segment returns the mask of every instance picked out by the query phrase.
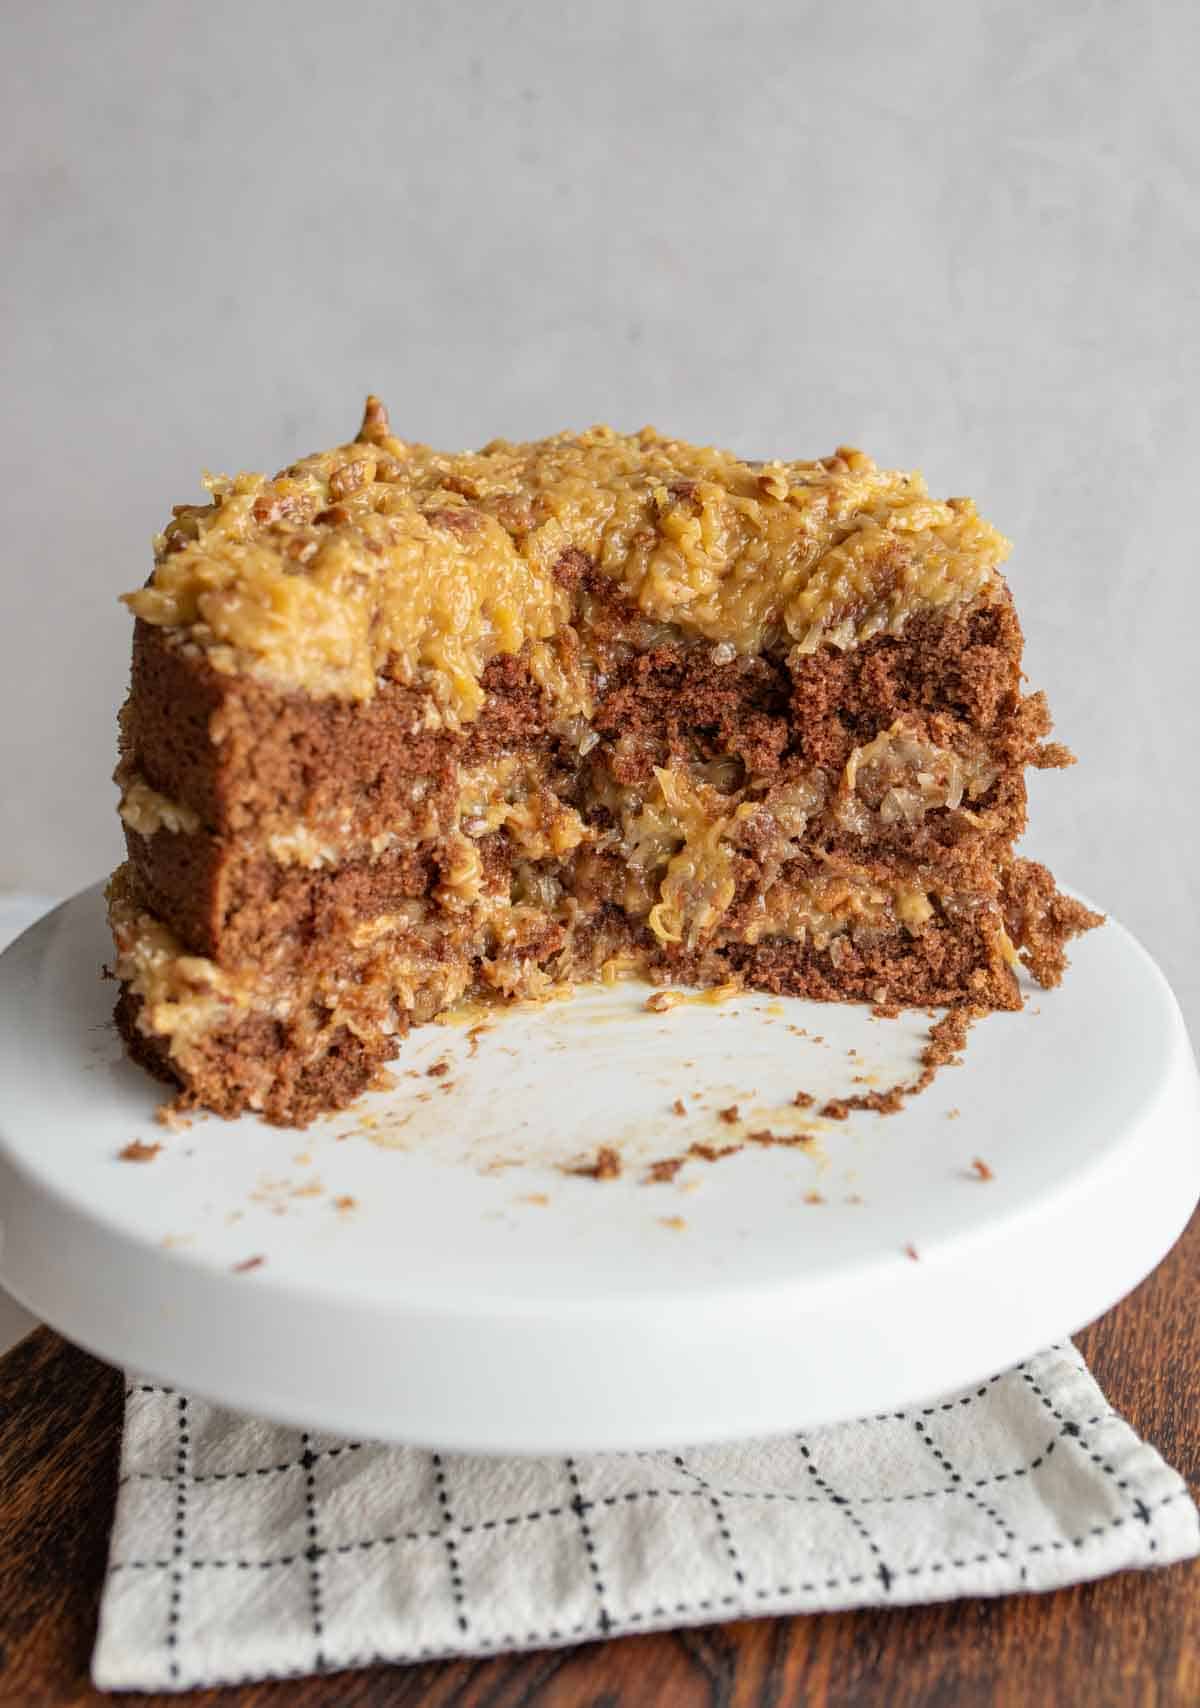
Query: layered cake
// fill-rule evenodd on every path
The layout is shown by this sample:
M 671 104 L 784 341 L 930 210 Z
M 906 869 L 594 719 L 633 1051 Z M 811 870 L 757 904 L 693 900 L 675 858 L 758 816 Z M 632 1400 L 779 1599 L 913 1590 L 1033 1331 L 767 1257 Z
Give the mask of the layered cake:
M 1048 986 L 1062 977 L 1065 941 L 1097 920 L 1012 849 L 1026 822 L 1025 768 L 1064 766 L 1042 695 L 1021 693 L 1021 628 L 999 566 L 1009 547 L 966 498 L 932 499 L 919 475 L 884 470 L 852 448 L 816 461 L 753 462 L 644 431 L 628 437 L 606 428 L 449 455 L 398 438 L 373 397 L 356 440 L 265 476 L 210 479 L 208 503 L 175 508 L 148 583 L 125 599 L 137 619 L 117 774 L 129 858 L 109 884 L 120 1029 L 134 1058 L 177 1085 L 182 1103 L 294 1125 L 347 1103 L 374 1079 L 409 1029 L 464 999 L 537 999 L 574 981 L 625 976 L 882 1004 L 1021 1006 L 1018 967 Z

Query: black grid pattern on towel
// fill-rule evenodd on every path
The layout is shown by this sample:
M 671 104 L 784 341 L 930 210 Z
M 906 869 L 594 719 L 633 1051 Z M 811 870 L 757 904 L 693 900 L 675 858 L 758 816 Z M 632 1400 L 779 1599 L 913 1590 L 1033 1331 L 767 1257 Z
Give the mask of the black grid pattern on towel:
M 245 1420 L 145 1381 L 129 1385 L 119 1502 L 94 1669 L 108 1687 L 180 1688 L 455 1654 L 483 1654 L 752 1614 L 905 1602 L 1051 1586 L 1197 1551 L 1197 1518 L 1183 1483 L 1108 1407 L 1070 1345 L 941 1402 L 796 1436 L 728 1448 L 532 1460 L 491 1460 L 337 1440 Z

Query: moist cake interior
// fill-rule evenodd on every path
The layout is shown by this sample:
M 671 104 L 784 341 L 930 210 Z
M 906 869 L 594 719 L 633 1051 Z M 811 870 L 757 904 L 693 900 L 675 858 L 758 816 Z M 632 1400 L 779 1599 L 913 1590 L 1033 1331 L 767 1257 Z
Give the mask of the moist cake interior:
M 120 1027 L 132 1056 L 177 1086 L 180 1103 L 296 1125 L 353 1100 L 395 1053 L 406 1031 L 462 999 L 538 999 L 570 982 L 625 976 L 877 1003 L 1019 1008 L 1018 965 L 1046 985 L 1062 977 L 1065 941 L 1097 918 L 1058 891 L 1046 868 L 1013 854 L 1026 820 L 1025 767 L 1066 765 L 1041 694 L 1022 694 L 1020 624 L 998 566 L 1008 546 L 965 499 L 931 500 L 919 476 L 885 471 L 853 449 L 818 461 L 757 463 L 658 436 L 605 430 L 451 456 L 399 440 L 373 398 L 357 440 L 264 477 L 211 481 L 208 505 L 179 507 L 159 541 L 151 580 L 127 599 L 137 619 L 117 774 L 129 858 L 109 883 Z

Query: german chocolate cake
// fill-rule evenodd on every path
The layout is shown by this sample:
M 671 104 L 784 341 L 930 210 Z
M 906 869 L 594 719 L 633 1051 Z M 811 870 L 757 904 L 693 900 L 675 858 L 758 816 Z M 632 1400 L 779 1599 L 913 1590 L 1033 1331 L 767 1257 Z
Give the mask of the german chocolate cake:
M 1026 822 L 1025 766 L 1064 766 L 1042 694 L 1021 694 L 1021 628 L 999 566 L 1009 546 L 965 498 L 931 499 L 919 475 L 886 471 L 852 448 L 814 462 L 753 462 L 644 431 L 628 437 L 606 428 L 449 455 L 398 438 L 373 397 L 356 440 L 282 471 L 209 480 L 209 503 L 175 509 L 147 585 L 125 598 L 137 619 L 117 778 L 129 857 L 109 884 L 120 1029 L 134 1058 L 179 1086 L 181 1104 L 295 1125 L 345 1104 L 371 1083 L 409 1029 L 465 998 L 536 999 L 571 982 L 624 975 L 889 1005 L 1021 1006 L 1017 967 L 1049 986 L 1062 977 L 1065 941 L 1097 919 L 1012 849 Z

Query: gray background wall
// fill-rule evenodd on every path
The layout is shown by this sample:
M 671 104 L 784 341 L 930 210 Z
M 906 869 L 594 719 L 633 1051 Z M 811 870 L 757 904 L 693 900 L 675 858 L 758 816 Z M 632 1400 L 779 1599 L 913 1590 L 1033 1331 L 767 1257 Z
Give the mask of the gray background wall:
M 1199 1026 L 1195 628 L 1200 617 L 1194 515 L 1200 474 L 1199 131 L 1193 101 L 1200 9 L 1185 3 L 690 5 L 685 0 L 513 5 L 45 3 L 6 9 L 0 58 L 4 506 L 0 571 L 1 883 L 61 893 L 106 871 L 119 853 L 109 775 L 130 630 L 115 597 L 147 573 L 150 537 L 173 502 L 194 498 L 201 468 L 270 467 L 352 432 L 368 386 L 385 395 L 400 433 L 456 445 L 604 420 L 728 443 L 749 455 L 816 455 L 845 440 L 923 470 L 938 493 L 969 492 L 1017 544 L 1010 571 L 1027 627 L 1029 677 L 1047 688 L 1079 768 L 1035 781 L 1031 850 L 1127 921 L 1160 957 Z

